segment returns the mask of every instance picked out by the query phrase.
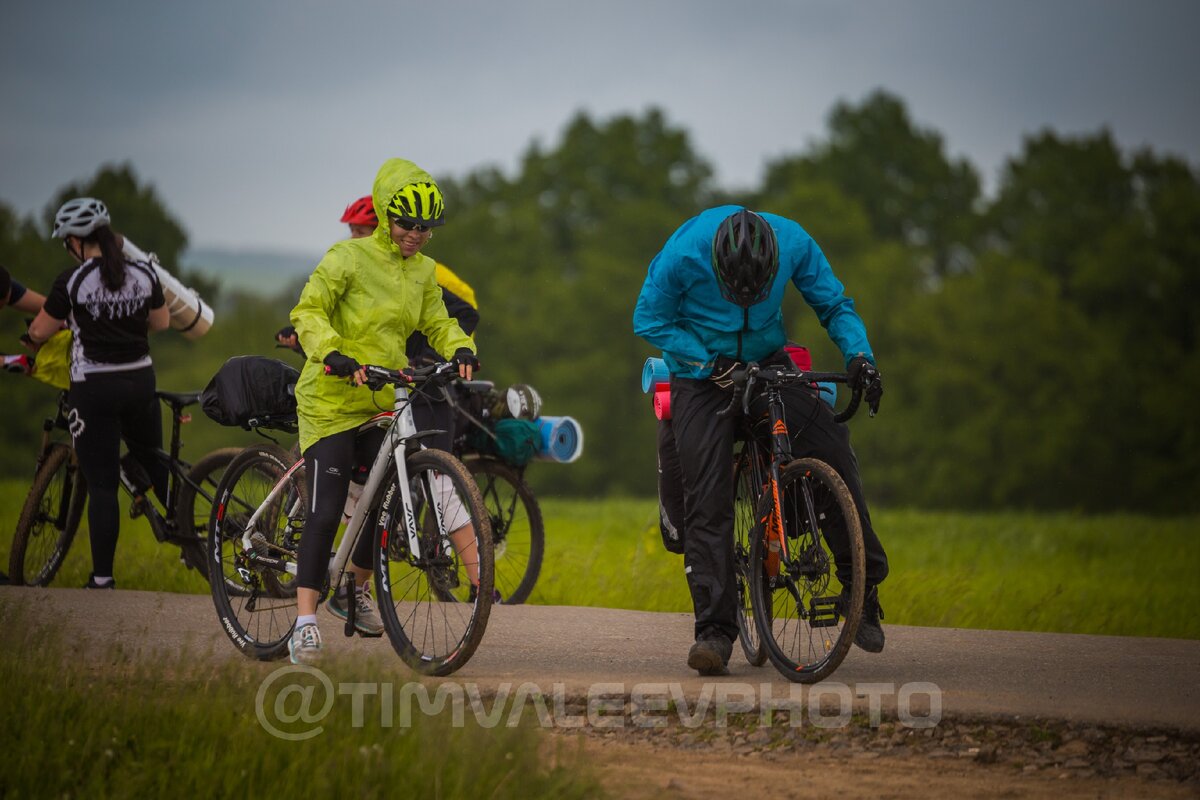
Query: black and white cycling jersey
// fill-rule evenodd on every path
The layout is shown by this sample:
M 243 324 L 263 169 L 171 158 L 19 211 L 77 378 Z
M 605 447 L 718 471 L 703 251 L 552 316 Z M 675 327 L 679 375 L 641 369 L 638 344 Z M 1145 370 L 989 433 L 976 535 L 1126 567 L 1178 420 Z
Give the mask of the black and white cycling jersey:
M 163 305 L 165 301 L 162 289 L 154 270 L 148 263 L 126 261 L 126 275 L 123 285 L 115 290 L 107 288 L 102 279 L 100 259 L 94 258 L 59 274 L 43 306 L 47 314 L 57 319 L 66 319 L 74 335 L 71 358 L 71 381 L 84 381 L 89 373 L 123 371 L 151 366 L 147 334 L 150 311 Z

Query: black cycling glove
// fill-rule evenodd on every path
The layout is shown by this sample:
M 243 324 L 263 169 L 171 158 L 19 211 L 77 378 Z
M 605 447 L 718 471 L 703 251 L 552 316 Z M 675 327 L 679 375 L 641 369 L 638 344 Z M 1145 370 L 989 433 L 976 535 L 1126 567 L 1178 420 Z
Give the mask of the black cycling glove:
M 464 365 L 469 366 L 474 372 L 480 368 L 480 364 L 475 354 L 468 348 L 463 347 L 457 350 L 451 360 L 456 367 Z
M 351 377 L 362 367 L 354 358 L 341 354 L 338 350 L 333 350 L 324 358 L 323 362 L 328 368 L 327 373 L 333 375 L 340 377 Z
M 877 368 L 864 356 L 858 355 L 851 360 L 847 368 L 848 384 L 851 389 L 859 389 L 863 392 L 871 414 L 877 413 L 883 392 L 882 378 Z
M 276 347 L 290 349 L 306 358 L 306 354 L 299 342 L 295 327 L 291 325 L 287 325 L 280 329 L 275 335 L 277 343 Z M 294 339 L 294 344 L 290 342 Z
M 743 370 L 745 365 L 741 362 L 724 356 L 719 356 L 715 359 L 713 368 L 709 379 L 722 390 L 731 390 L 736 384 L 739 376 L 735 374 L 740 370 Z

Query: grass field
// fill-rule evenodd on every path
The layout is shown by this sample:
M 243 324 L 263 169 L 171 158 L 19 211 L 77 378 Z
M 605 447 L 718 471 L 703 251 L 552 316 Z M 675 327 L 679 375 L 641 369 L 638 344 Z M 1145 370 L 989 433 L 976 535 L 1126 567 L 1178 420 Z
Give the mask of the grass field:
M 1200 639 L 1200 620 L 1192 612 L 1200 603 L 1200 517 L 1161 518 L 1131 515 L 1086 516 L 1066 514 L 876 511 L 873 521 L 890 556 L 891 575 L 880 591 L 886 622 L 896 624 L 1185 638 Z M 583 605 L 658 611 L 691 611 L 681 558 L 664 551 L 657 530 L 656 503 L 644 500 L 587 501 L 543 499 L 548 541 L 543 569 L 530 602 L 559 605 Z M 118 547 L 116 575 L 121 588 L 206 593 L 206 584 L 179 563 L 176 549 L 156 544 L 144 521 L 125 519 Z M 6 567 L 10 541 L 26 486 L 16 481 L 0 485 L 0 568 Z M 78 586 L 85 582 L 91 565 L 85 530 L 81 532 L 55 585 Z
M 292 715 L 290 691 L 321 691 L 315 680 L 308 686 L 291 677 L 295 689 L 261 694 L 261 687 L 285 686 L 263 680 L 277 665 L 255 664 L 242 660 L 215 667 L 207 660 L 188 664 L 182 657 L 137 664 L 115 650 L 81 659 L 50 632 L 14 616 L 13 608 L 0 607 L 0 703 L 7 724 L 0 726 L 0 752 L 5 753 L 0 792 L 3 797 L 350 797 L 363 798 L 405 796 L 440 798 L 600 797 L 598 783 L 576 748 L 562 739 L 543 736 L 532 725 L 482 727 L 469 712 L 456 725 L 450 705 L 440 713 L 410 713 L 407 725 L 399 714 L 383 725 L 376 706 L 364 703 L 357 723 L 350 703 L 334 703 L 332 712 L 320 719 L 320 734 L 297 742 L 266 735 L 256 709 L 283 708 Z M 376 682 L 395 673 L 394 666 L 363 659 L 321 665 L 332 682 Z M 275 720 L 277 730 L 291 731 Z

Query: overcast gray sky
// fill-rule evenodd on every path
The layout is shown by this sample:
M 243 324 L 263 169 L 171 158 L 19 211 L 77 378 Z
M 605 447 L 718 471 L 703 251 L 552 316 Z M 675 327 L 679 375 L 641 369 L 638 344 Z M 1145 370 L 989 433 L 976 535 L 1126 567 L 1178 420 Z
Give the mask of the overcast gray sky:
M 671 124 L 689 130 L 694 147 L 715 166 L 719 184 L 731 188 L 756 185 L 767 160 L 798 151 L 825 134 L 825 116 L 839 98 L 857 102 L 878 86 L 902 97 L 918 124 L 941 131 L 952 155 L 968 157 L 991 187 L 1005 158 L 1019 152 L 1023 136 L 1050 127 L 1067 135 L 1109 128 L 1125 148 L 1148 145 L 1200 165 L 1200 4 L 1194 0 L 694 0 L 564 0 L 389 2 L 95 0 L 6 0 L 0 10 L 0 200 L 22 213 L 40 211 L 62 184 L 89 177 L 104 162 L 130 161 L 183 223 L 194 247 L 223 246 L 317 252 L 344 234 L 337 220 L 347 202 L 368 191 L 379 163 L 391 156 L 410 157 L 438 177 L 492 165 L 511 172 L 533 139 L 553 147 L 565 123 L 582 109 L 599 119 L 661 106 Z M 740 98 L 756 113 L 739 115 L 732 101 Z

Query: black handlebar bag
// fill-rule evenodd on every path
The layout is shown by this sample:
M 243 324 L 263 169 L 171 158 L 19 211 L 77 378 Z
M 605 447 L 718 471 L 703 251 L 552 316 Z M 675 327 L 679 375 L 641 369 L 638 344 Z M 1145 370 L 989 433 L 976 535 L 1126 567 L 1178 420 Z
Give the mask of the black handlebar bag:
M 295 396 L 295 388 L 300 372 L 282 361 L 261 356 L 235 356 L 226 361 L 209 382 L 201 394 L 201 407 L 208 417 L 219 424 L 227 426 L 238 426 L 248 430 L 252 428 L 271 428 L 294 431 L 296 427 L 297 406 Z

